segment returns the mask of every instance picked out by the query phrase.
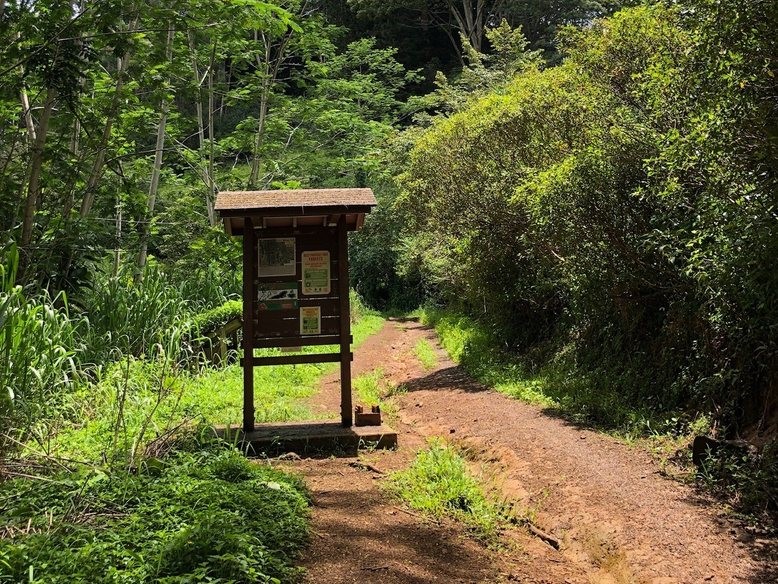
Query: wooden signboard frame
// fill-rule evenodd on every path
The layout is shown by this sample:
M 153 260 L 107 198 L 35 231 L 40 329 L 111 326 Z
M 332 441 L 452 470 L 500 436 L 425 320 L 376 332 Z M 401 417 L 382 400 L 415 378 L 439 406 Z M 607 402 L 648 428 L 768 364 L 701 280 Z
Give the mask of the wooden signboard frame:
M 218 193 L 216 208 L 224 219 L 228 233 L 243 236 L 243 368 L 244 385 L 243 406 L 243 430 L 253 432 L 255 425 L 254 394 L 254 367 L 259 366 L 336 362 L 340 363 L 341 422 L 346 428 L 353 425 L 351 378 L 351 343 L 348 265 L 348 232 L 360 228 L 365 216 L 377 203 L 370 189 L 323 189 L 304 191 L 247 191 Z M 284 255 L 284 267 L 266 269 L 267 275 L 260 274 L 260 240 L 294 238 L 295 270 L 291 276 L 288 241 L 278 242 Z M 305 347 L 337 344 L 337 352 L 306 354 L 255 356 L 254 349 Z M 315 271 L 308 275 L 308 281 L 316 281 L 318 286 L 304 286 L 303 253 L 315 256 L 309 267 Z M 257 300 L 261 286 L 264 298 L 280 298 L 261 302 Z M 321 283 L 329 271 L 329 286 Z M 272 249 L 273 241 L 262 250 Z M 329 270 L 325 262 L 329 256 Z

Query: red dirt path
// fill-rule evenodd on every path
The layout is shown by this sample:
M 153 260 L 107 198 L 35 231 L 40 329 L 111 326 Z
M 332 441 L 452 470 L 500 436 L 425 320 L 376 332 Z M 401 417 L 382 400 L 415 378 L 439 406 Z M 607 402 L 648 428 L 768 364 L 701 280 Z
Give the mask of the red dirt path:
M 723 518 L 715 505 L 700 500 L 691 487 L 660 476 L 657 464 L 643 451 L 543 413 L 542 409 L 513 400 L 474 382 L 441 351 L 433 331 L 414 322 L 390 321 L 356 351 L 353 367 L 354 377 L 378 368 L 396 385 L 403 384 L 407 392 L 392 398 L 398 412 L 388 421 L 398 432 L 399 450 L 364 453 L 359 458 L 380 473 L 355 464 L 354 458 L 307 459 L 283 464 L 304 476 L 313 496 L 312 540 L 303 562 L 310 583 L 390 583 L 518 582 L 535 583 L 716 583 L 733 582 L 766 583 L 778 581 L 774 542 L 755 540 Z M 560 552 L 520 528 L 507 532 L 501 550 L 490 549 L 470 537 L 457 524 L 431 522 L 404 508 L 379 488 L 386 473 L 407 466 L 428 437 L 443 436 L 466 448 L 476 469 L 518 509 L 531 509 L 536 524 L 561 542 Z M 337 376 L 322 381 L 320 392 L 311 401 L 312 408 L 338 416 L 339 404 Z M 425 372 L 412 350 L 421 338 L 433 343 L 438 354 L 438 367 Z

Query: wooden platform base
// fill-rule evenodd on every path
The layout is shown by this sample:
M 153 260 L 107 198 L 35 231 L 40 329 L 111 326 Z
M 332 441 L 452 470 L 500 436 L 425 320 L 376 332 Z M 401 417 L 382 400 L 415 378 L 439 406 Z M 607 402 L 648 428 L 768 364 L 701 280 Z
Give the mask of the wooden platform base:
M 359 448 L 376 448 L 389 449 L 397 446 L 397 433 L 387 426 L 366 426 L 345 428 L 338 422 L 294 422 L 290 423 L 262 424 L 257 425 L 254 431 L 247 434 L 237 428 L 215 427 L 216 432 L 219 437 L 234 444 L 249 456 L 274 456 L 284 453 L 293 452 L 300 455 L 317 456 L 346 456 L 356 454 Z

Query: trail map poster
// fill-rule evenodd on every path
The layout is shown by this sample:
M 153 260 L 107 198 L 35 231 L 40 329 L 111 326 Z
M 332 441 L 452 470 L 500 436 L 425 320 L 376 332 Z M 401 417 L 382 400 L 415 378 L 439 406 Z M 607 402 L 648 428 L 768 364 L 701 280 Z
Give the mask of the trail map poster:
M 316 335 L 321 334 L 321 307 L 317 306 L 300 307 L 300 335 Z
M 329 251 L 307 251 L 302 253 L 302 294 L 306 295 L 329 294 L 331 290 L 330 281 L 330 255 Z
M 259 250 L 258 277 L 292 276 L 296 275 L 296 246 L 294 237 L 286 238 L 267 238 L 259 239 Z

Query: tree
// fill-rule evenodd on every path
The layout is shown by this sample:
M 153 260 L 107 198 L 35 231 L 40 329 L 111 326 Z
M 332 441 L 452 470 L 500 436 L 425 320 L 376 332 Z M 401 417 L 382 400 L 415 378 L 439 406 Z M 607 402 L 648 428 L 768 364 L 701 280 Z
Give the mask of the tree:
M 506 0 L 397 0 L 387 2 L 372 0 L 349 0 L 349 4 L 358 12 L 375 16 L 388 14 L 393 11 L 406 11 L 414 13 L 418 22 L 431 24 L 444 30 L 456 51 L 461 54 L 462 48 L 459 43 L 460 37 L 466 40 L 474 50 L 481 52 L 484 48 L 483 44 L 486 27 L 500 22 L 505 14 Z

